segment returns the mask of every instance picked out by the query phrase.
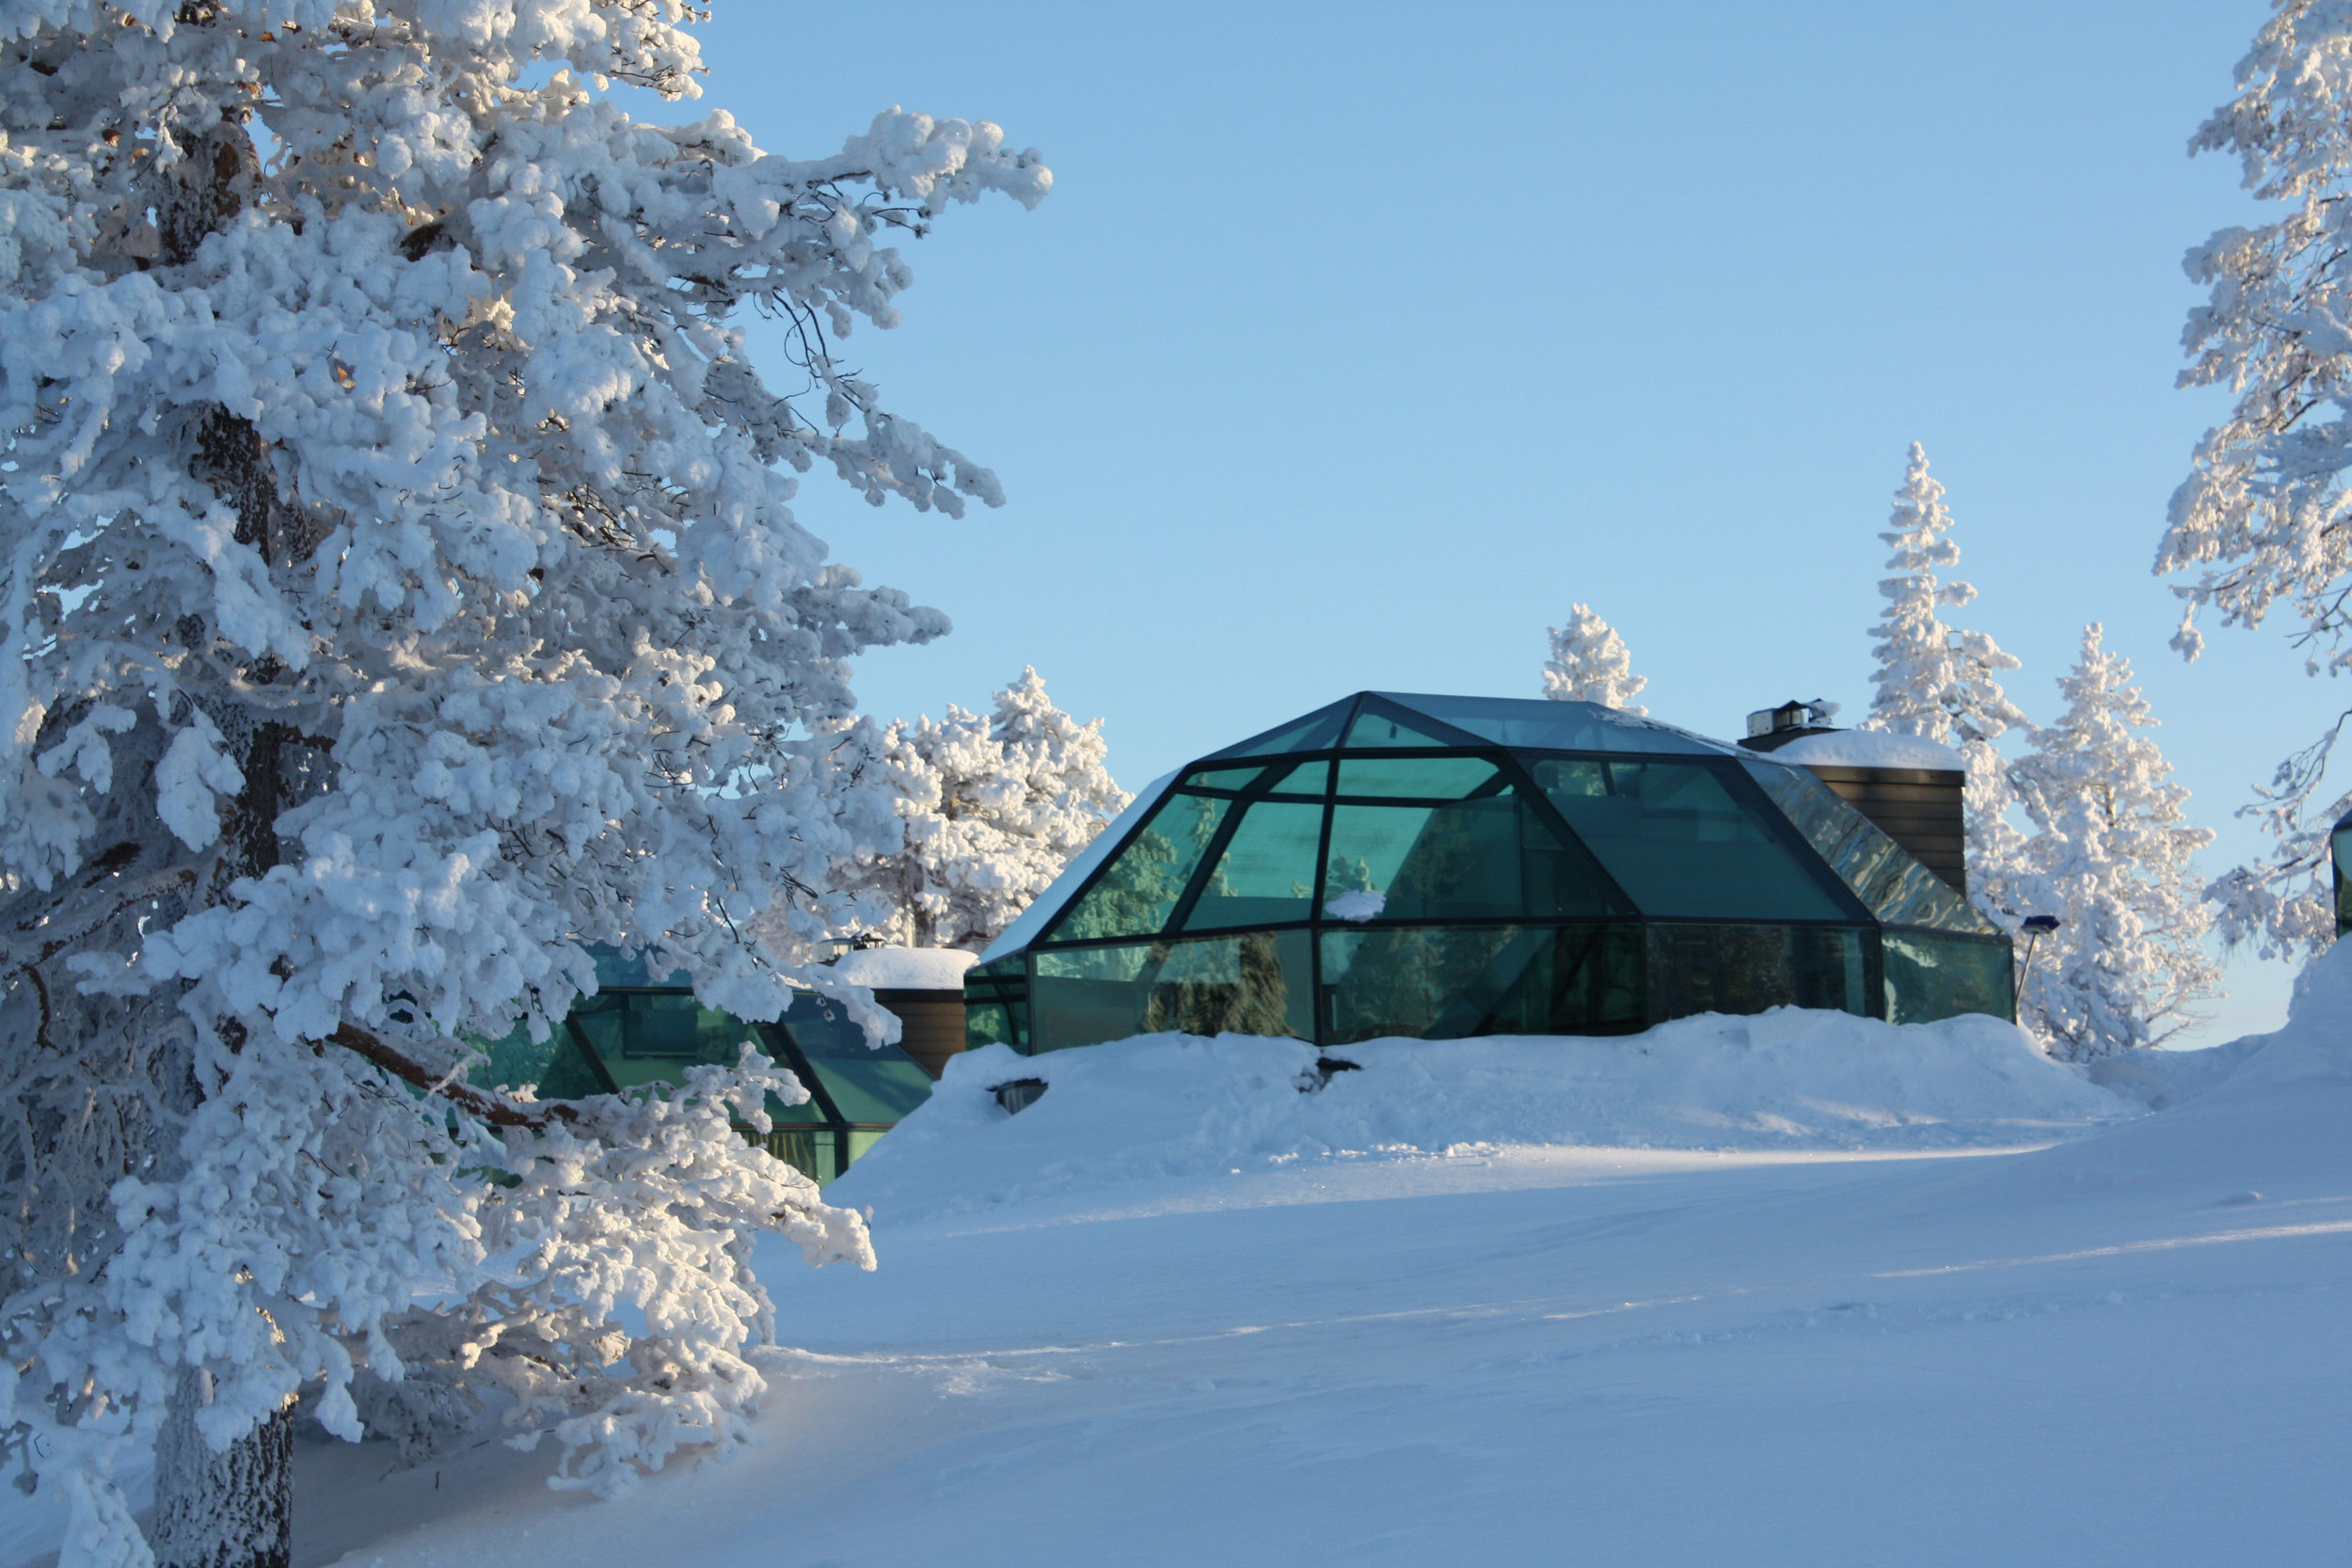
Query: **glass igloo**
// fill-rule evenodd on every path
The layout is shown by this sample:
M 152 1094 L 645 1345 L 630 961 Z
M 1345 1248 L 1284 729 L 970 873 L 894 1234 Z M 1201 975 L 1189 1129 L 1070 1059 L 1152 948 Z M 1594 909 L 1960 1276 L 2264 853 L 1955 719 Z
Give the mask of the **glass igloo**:
M 1186 766 L 1149 787 L 966 974 L 967 1043 L 1044 1052 L 1159 1031 L 1283 1034 L 1329 1047 L 1384 1036 L 1621 1035 L 1697 1012 L 1750 1013 L 1787 1004 L 1912 1022 L 1977 1012 L 2013 1017 L 2011 944 L 1958 894 L 1804 768 L 1593 704 L 1361 692 Z

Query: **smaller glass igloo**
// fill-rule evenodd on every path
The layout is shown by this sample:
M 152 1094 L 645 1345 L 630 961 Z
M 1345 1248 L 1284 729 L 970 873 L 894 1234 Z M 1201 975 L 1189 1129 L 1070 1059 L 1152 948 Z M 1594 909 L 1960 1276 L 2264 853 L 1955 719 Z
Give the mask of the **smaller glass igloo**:
M 1388 1036 L 1442 1038 L 1489 1034 L 1614 1035 L 1699 1012 L 1750 1013 L 1788 1004 L 1913 1022 L 1973 1012 L 2014 1016 L 2011 944 L 1956 892 L 1804 769 L 1595 704 L 1361 692 L 1189 765 L 1150 786 L 966 974 L 967 1043 L 1044 1052 L 1163 1030 L 1284 1034 L 1327 1046 Z

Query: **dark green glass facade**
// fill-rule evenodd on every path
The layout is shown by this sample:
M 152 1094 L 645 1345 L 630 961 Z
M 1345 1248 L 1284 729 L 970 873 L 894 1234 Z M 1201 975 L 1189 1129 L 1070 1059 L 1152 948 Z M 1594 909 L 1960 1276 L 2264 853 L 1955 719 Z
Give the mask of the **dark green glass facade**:
M 1913 1022 L 1974 1011 L 2013 1016 L 2010 943 L 1958 895 L 1821 783 L 1799 769 L 1593 705 L 1365 692 L 1192 764 L 1120 821 L 966 978 L 967 1042 L 1040 1053 L 1158 1031 L 1287 1035 L 1330 1046 L 1391 1035 L 1441 1039 L 1488 1034 L 1613 1035 L 1703 1011 L 1750 1013 L 1787 1004 Z
M 771 1096 L 766 1107 L 774 1130 L 754 1140 L 820 1182 L 841 1174 L 882 1135 L 927 1098 L 932 1082 L 918 1064 L 894 1045 L 869 1049 L 863 1031 L 841 1009 L 812 994 L 801 994 L 781 1022 L 754 1024 L 699 1004 L 682 975 L 651 976 L 643 963 L 598 952 L 598 994 L 582 999 L 548 1040 L 533 1045 L 523 1027 L 485 1047 L 490 1060 L 482 1081 L 513 1086 L 532 1085 L 542 1100 L 578 1098 L 681 1081 L 681 1069 L 697 1064 L 733 1065 L 747 1039 L 811 1091 L 807 1102 L 787 1107 Z
M 2352 869 L 2352 815 L 2334 825 L 2330 838 L 2330 858 L 2336 916 L 2336 934 L 2340 938 L 2348 930 L 2352 930 L 2352 891 L 2347 890 L 2347 871 Z

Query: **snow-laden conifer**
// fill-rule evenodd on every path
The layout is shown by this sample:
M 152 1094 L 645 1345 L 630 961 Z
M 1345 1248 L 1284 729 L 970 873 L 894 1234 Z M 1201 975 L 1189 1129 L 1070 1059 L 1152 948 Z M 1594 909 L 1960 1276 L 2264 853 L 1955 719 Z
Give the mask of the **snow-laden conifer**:
M 2219 973 L 2203 947 L 2213 919 L 2194 875 L 2191 857 L 2213 840 L 2211 832 L 2189 825 L 2185 808 L 2189 792 L 2171 781 L 2171 768 L 2148 731 L 2157 724 L 2123 657 L 2104 650 L 2100 626 L 2086 627 L 2079 661 L 2058 684 L 2067 707 L 2055 724 L 2033 730 L 2031 748 L 2010 764 L 2010 778 L 2035 830 L 2020 856 L 2037 911 L 2060 916 L 2059 929 L 2040 939 L 2019 1009 L 2020 1020 L 2062 1059 L 2082 1060 L 2134 1047 L 2155 1045 L 2194 1021 L 2193 1004 L 2214 994 Z
M 991 126 L 894 111 L 815 161 L 765 155 L 723 111 L 674 127 L 633 122 L 601 89 L 613 81 L 685 97 L 699 63 L 680 0 L 0 0 L 0 1236 L 8 1259 L 0 1427 L 75 1507 L 67 1562 L 137 1564 L 149 1550 L 107 1473 L 116 1449 L 166 1430 L 153 1532 L 167 1564 L 283 1560 L 283 1412 L 302 1387 L 328 1430 L 356 1436 L 363 1401 L 413 1428 L 506 1394 L 518 1425 L 581 1445 L 567 1471 L 605 1487 L 683 1444 L 727 1441 L 759 1390 L 736 1354 L 767 1315 L 742 1267 L 747 1226 L 785 1227 L 822 1257 L 867 1259 L 862 1225 L 729 1126 L 796 1092 L 757 1061 L 699 1070 L 675 1100 L 546 1104 L 473 1083 L 467 1036 L 548 1029 L 595 981 L 583 943 L 609 942 L 690 972 L 706 1004 L 773 1019 L 793 978 L 842 990 L 810 958 L 850 906 L 824 889 L 835 864 L 883 843 L 896 821 L 886 781 L 848 764 L 849 655 L 944 631 L 946 619 L 834 563 L 791 516 L 792 470 L 826 467 L 866 497 L 946 510 L 1000 499 L 993 475 L 888 410 L 827 348 L 858 321 L 891 327 L 910 272 L 889 239 L 993 191 L 1033 204 L 1049 176 Z M 776 390 L 749 363 L 742 317 L 780 320 L 791 365 Z M 485 1275 L 489 1249 L 521 1247 L 526 1272 Z M 414 1288 L 450 1283 L 449 1307 L 419 1317 Z
M 876 759 L 896 792 L 903 846 L 836 872 L 836 886 L 861 900 L 861 933 L 895 943 L 980 950 L 1021 913 L 1129 801 L 1107 770 L 1101 720 L 1081 725 L 1053 704 L 1034 668 L 1025 668 L 1022 678 L 996 694 L 991 717 L 948 705 L 945 721 L 896 721 L 882 738 Z
M 2223 228 L 2186 254 L 2185 268 L 2210 294 L 2187 317 L 2183 387 L 2228 387 L 2236 400 L 2228 417 L 2201 438 L 2189 474 L 2173 495 L 2155 570 L 2196 575 L 2175 590 L 2186 602 L 2173 646 L 2193 660 L 2204 645 L 2197 616 L 2209 608 L 2224 624 L 2254 628 L 2275 614 L 2284 619 L 2312 674 L 2352 672 L 2352 496 L 2344 482 L 2352 458 L 2352 9 L 2335 0 L 2281 0 L 2236 70 L 2237 97 L 2213 114 L 2191 138 L 2190 151 L 2234 153 L 2248 192 L 2282 209 L 2270 224 Z M 2225 941 L 2252 942 L 2266 957 L 2318 951 L 2335 940 L 2327 834 L 2352 797 L 2326 787 L 2327 764 L 2344 723 L 2340 716 L 2309 746 L 2284 760 L 2239 815 L 2254 817 L 2273 841 L 2269 853 L 2211 883 Z
M 1940 576 L 1959 563 L 1944 486 L 1930 476 L 1924 449 L 1914 442 L 1887 530 L 1879 535 L 1891 551 L 1880 591 L 1888 603 L 1872 630 L 1876 661 L 1871 707 L 1860 728 L 1922 736 L 1960 750 L 1966 763 L 1967 869 L 1972 899 L 1991 917 L 2013 927 L 2017 915 L 2008 906 L 2020 836 L 2005 816 L 2013 800 L 2002 756 L 1993 741 L 2026 721 L 2001 688 L 1994 673 L 2020 666 L 1985 633 L 1950 627 L 1942 610 L 1968 605 L 1977 595 L 1971 583 Z
M 1573 604 L 1565 626 L 1550 629 L 1550 657 L 1544 668 L 1544 697 L 1553 700 L 1590 702 L 1622 709 L 1637 717 L 1646 717 L 1647 709 L 1632 701 L 1646 688 L 1647 678 L 1631 673 L 1629 654 L 1619 634 L 1585 604 Z

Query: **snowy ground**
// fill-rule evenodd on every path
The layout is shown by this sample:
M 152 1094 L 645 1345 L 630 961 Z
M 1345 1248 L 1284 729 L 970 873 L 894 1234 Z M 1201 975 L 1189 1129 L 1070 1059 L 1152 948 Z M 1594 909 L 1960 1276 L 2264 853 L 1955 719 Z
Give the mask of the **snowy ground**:
M 1312 1053 L 1287 1041 L 1151 1039 L 1036 1060 L 961 1060 L 931 1103 L 831 1192 L 875 1210 L 880 1273 L 767 1267 L 792 1345 L 766 1358 L 777 1386 L 761 1448 L 665 1476 L 608 1505 L 538 1487 L 549 1461 L 489 1447 L 408 1472 L 376 1445 L 304 1449 L 297 1561 L 397 1565 L 664 1564 L 666 1568 L 1088 1564 L 2346 1564 L 2352 1542 L 2352 952 L 2334 955 L 2288 1030 L 2246 1048 L 2134 1060 L 2111 1090 L 2035 1056 L 2013 1031 L 1980 1021 L 1903 1030 L 1816 1014 L 1687 1022 L 1630 1041 L 1494 1041 L 1369 1047 L 1313 1094 Z M 1008 1119 L 984 1091 L 1012 1074 L 1049 1078 L 1046 1097 Z

